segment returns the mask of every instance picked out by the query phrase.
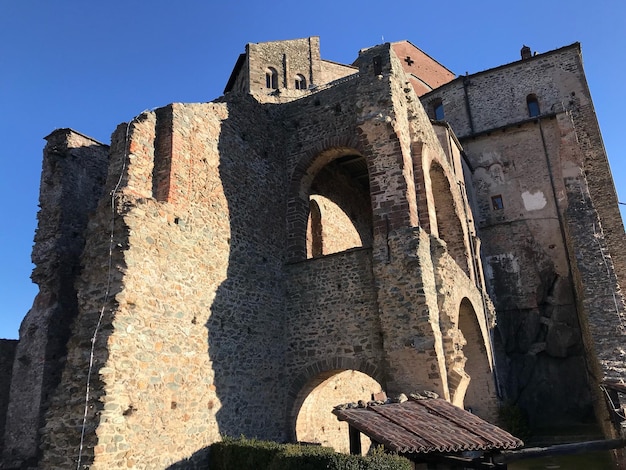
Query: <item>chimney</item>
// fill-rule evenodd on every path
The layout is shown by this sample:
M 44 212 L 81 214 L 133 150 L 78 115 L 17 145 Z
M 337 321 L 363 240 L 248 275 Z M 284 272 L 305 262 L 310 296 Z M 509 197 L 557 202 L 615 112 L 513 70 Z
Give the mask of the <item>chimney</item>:
M 523 45 L 523 47 L 521 49 L 521 56 L 522 60 L 525 60 L 531 58 L 531 50 L 529 46 Z

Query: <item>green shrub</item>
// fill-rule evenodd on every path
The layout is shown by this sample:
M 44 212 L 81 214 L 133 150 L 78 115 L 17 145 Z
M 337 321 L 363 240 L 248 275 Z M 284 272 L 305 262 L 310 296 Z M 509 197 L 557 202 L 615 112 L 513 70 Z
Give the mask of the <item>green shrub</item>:
M 225 437 L 221 442 L 217 442 L 211 445 L 210 460 L 210 470 L 259 469 L 267 468 L 274 458 L 281 450 L 281 445 L 277 443 L 269 441 L 262 441 L 254 439 Z
M 499 407 L 498 414 L 498 425 L 514 436 L 526 441 L 530 435 L 530 430 L 527 419 L 523 411 L 515 404 L 509 402 L 505 402 Z
M 280 444 L 272 442 L 249 439 L 243 437 L 238 439 L 226 438 L 222 442 L 214 443 L 211 447 L 210 470 L 411 470 L 411 463 L 406 459 L 398 456 L 385 453 L 382 448 L 375 449 L 367 456 L 357 456 L 337 453 L 331 448 L 319 446 L 307 446 L 295 444 Z

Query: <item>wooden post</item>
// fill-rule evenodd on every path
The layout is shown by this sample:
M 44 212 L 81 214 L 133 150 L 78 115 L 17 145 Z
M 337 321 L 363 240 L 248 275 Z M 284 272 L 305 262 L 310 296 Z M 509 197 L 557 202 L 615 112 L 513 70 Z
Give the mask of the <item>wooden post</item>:
M 360 431 L 349 424 L 349 434 L 350 450 L 350 454 L 355 455 L 361 455 L 362 451 L 361 444 Z

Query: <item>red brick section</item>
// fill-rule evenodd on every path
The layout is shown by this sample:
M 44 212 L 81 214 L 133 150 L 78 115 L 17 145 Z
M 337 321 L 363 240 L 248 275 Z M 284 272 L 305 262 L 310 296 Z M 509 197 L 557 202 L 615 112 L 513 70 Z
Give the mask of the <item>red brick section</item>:
M 523 442 L 505 431 L 442 399 L 411 399 L 406 402 L 356 408 L 336 409 L 332 411 L 340 421 L 345 421 L 375 441 L 383 444 L 387 448 L 393 451 L 412 454 L 425 453 L 450 453 L 475 450 L 498 450 L 513 449 L 523 446 Z
M 408 41 L 402 41 L 391 44 L 392 48 L 395 53 L 402 62 L 402 67 L 406 73 L 418 78 L 417 80 L 411 78 L 411 82 L 418 96 L 420 96 L 444 84 L 449 82 L 455 78 L 455 74 L 449 70 Z

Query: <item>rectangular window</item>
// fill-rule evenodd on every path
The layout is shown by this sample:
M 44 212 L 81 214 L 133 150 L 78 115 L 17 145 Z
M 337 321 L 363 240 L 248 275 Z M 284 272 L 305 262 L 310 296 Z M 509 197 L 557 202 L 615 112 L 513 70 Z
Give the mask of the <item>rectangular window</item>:
M 434 109 L 435 120 L 443 120 L 444 118 L 444 110 L 442 102 L 437 102 L 439 103 L 435 104 Z
M 503 208 L 503 200 L 501 195 L 491 196 L 492 208 L 495 210 L 502 210 Z

